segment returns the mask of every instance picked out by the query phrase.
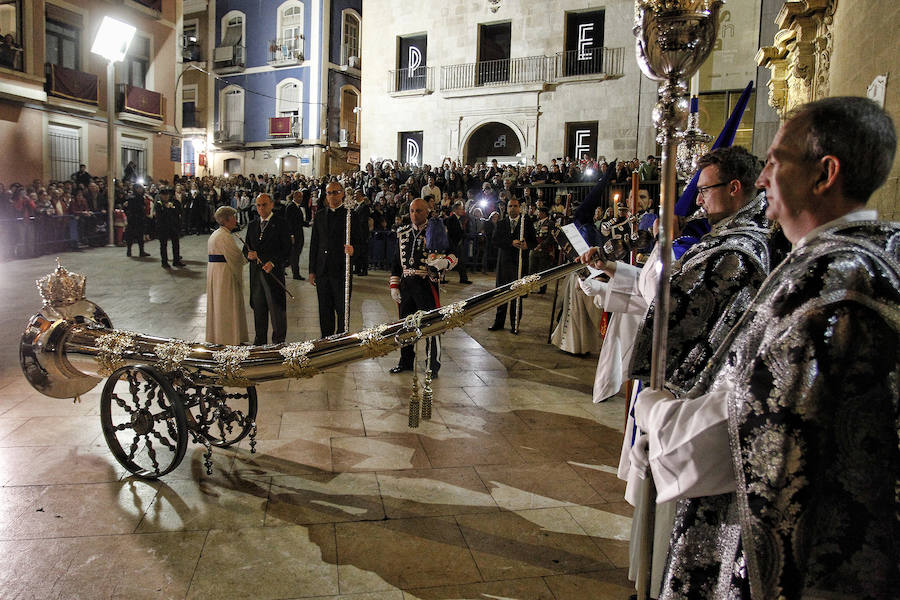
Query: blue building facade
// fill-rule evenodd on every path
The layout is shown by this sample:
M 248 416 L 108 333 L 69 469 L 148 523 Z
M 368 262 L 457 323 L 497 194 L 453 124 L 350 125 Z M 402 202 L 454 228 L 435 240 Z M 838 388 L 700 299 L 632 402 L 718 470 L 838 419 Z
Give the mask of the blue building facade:
M 221 0 L 215 3 L 214 21 L 208 27 L 216 42 L 211 62 L 216 78 L 213 97 L 215 127 L 211 167 L 214 173 L 272 173 L 299 172 L 310 175 L 319 175 L 355 167 L 344 160 L 353 149 L 351 142 L 357 142 L 358 123 L 354 120 L 359 114 L 351 109 L 359 104 L 359 35 L 361 24 L 361 0 L 340 0 L 333 2 L 322 0 Z M 342 90 L 331 91 L 331 72 L 339 72 Z

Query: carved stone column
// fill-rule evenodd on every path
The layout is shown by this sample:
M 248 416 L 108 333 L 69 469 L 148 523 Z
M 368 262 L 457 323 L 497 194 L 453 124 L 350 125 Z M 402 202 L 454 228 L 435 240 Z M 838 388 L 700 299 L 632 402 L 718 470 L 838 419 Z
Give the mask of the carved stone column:
M 776 19 L 779 30 L 775 36 L 774 45 L 760 48 L 756 56 L 757 64 L 770 69 L 771 75 L 769 85 L 769 103 L 779 114 L 782 120 L 791 109 L 807 102 L 827 96 L 829 89 L 829 73 L 832 49 L 832 26 L 837 0 L 786 0 Z

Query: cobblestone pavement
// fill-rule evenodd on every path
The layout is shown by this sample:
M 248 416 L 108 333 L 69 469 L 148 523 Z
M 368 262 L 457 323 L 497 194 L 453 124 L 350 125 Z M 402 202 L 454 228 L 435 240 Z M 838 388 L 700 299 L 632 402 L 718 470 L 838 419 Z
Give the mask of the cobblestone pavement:
M 100 424 L 100 386 L 82 397 L 81 403 L 44 397 L 27 384 L 18 366 L 18 341 L 27 319 L 41 307 L 33 281 L 55 268 L 55 254 L 0 264 L 0 549 L 6 557 L 0 571 L 0 596 L 8 598 L 320 598 L 370 600 L 486 598 L 547 599 L 626 598 L 633 588 L 626 579 L 631 509 L 622 500 L 623 486 L 615 477 L 625 410 L 620 398 L 595 406 L 589 399 L 597 357 L 571 357 L 546 343 L 552 294 L 525 299 L 525 321 L 518 338 L 505 331 L 488 332 L 492 312 L 443 337 L 443 365 L 435 389 L 434 418 L 416 430 L 407 429 L 406 416 L 410 374 L 389 375 L 398 353 L 337 368 L 312 379 L 271 382 L 260 386 L 259 441 L 254 455 L 245 439 L 234 449 L 214 449 L 212 476 L 203 471 L 203 448 L 192 444 L 179 468 L 157 482 L 134 478 L 116 462 L 105 443 Z M 105 310 L 118 328 L 197 341 L 204 339 L 206 237 L 189 236 L 181 243 L 188 267 L 166 271 L 160 267 L 156 242 L 148 243 L 151 258 L 126 258 L 124 248 L 102 248 L 60 254 L 64 267 L 87 276 L 87 297 Z M 384 271 L 355 280 L 351 321 L 355 329 L 396 319 Z M 306 282 L 289 280 L 288 342 L 318 337 L 315 290 Z M 453 273 L 441 294 L 445 303 L 493 288 L 493 275 L 475 274 L 472 286 L 459 286 Z

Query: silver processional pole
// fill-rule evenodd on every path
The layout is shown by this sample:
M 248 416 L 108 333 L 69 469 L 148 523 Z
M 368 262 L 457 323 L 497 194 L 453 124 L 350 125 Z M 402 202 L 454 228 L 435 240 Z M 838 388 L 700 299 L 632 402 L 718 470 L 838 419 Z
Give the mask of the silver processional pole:
M 684 128 L 689 111 L 687 81 L 707 58 L 717 37 L 719 11 L 723 0 L 636 0 L 634 32 L 636 39 L 636 57 L 642 72 L 652 80 L 660 82 L 659 99 L 653 111 L 653 119 L 657 129 L 657 142 L 662 145 L 662 177 L 659 237 L 660 253 L 659 283 L 655 303 L 651 381 L 652 389 L 664 389 L 670 293 L 669 284 L 672 262 L 672 237 L 676 191 L 676 158 L 679 130 Z M 652 475 L 647 478 L 643 497 L 646 519 L 637 582 L 638 599 L 650 598 L 656 495 Z
M 344 298 L 344 314 L 345 320 L 343 333 L 348 333 L 350 330 L 350 297 L 351 275 L 351 256 L 345 253 L 345 275 Z M 344 205 L 346 209 L 346 222 L 345 245 L 351 245 L 352 219 L 352 211 L 356 204 L 354 200 L 345 194 Z

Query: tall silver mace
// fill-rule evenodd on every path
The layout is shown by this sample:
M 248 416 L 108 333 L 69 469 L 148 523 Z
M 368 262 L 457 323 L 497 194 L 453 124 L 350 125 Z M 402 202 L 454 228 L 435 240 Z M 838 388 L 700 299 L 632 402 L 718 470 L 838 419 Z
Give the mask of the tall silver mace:
M 524 241 L 524 236 L 525 214 L 520 212 L 519 223 L 519 236 L 520 246 L 518 252 L 517 279 L 522 279 L 523 275 L 523 250 L 521 247 L 521 242 Z M 513 319 L 513 329 L 518 334 L 522 308 L 522 297 L 520 296 L 515 301 L 513 306 L 514 310 Z
M 658 390 L 664 389 L 668 317 L 670 310 L 669 281 L 672 263 L 673 221 L 676 198 L 676 158 L 679 129 L 683 129 L 689 110 L 687 98 L 687 81 L 708 57 L 717 36 L 718 18 L 723 0 L 636 0 L 634 32 L 636 39 L 636 57 L 641 70 L 650 79 L 660 82 L 659 99 L 653 111 L 653 119 L 657 129 L 657 142 L 662 145 L 662 166 L 659 240 L 660 248 L 659 284 L 655 301 L 653 348 L 651 364 L 651 387 Z M 638 599 L 650 598 L 656 490 L 651 476 L 647 478 L 643 496 L 646 518 L 644 530 L 644 551 L 640 557 L 637 585 Z
M 345 275 L 344 298 L 344 329 L 343 333 L 348 333 L 350 329 L 350 297 L 351 275 L 351 255 L 345 253 Z M 356 204 L 355 200 L 345 194 L 344 203 L 346 210 L 346 222 L 345 245 L 351 245 L 352 217 L 352 211 Z

